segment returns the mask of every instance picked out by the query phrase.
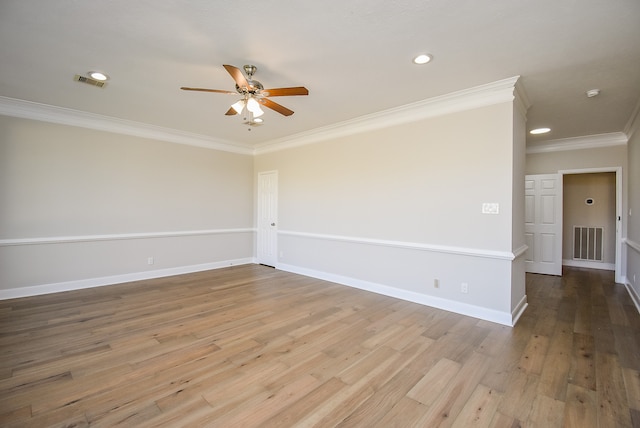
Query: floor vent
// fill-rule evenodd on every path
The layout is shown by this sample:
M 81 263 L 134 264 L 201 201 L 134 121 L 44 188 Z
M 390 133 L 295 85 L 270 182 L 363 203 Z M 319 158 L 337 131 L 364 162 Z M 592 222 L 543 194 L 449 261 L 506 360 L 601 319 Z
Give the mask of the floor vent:
M 87 77 L 75 74 L 77 75 L 74 76 L 74 80 L 83 83 L 102 88 L 106 85 L 106 82 L 97 80 Z
M 576 260 L 603 261 L 603 227 L 594 227 L 574 226 L 574 242 L 573 259 Z

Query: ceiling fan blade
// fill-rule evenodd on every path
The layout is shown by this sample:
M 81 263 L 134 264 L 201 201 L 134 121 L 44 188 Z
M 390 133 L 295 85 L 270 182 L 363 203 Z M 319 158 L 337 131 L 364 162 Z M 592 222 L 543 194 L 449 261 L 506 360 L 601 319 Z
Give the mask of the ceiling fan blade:
M 265 89 L 260 92 L 265 96 L 271 96 L 269 97 L 278 96 L 287 96 L 304 95 L 308 95 L 309 93 L 308 89 L 304 87 L 289 87 L 285 88 L 281 88 Z
M 245 77 L 240 69 L 234 66 L 230 65 L 223 65 L 223 66 L 228 72 L 232 77 L 238 86 L 238 87 L 243 88 L 247 88 L 249 87 L 249 83 L 247 81 Z
M 237 94 L 237 92 L 234 92 L 225 90 L 221 90 L 204 88 L 180 87 L 182 88 L 179 89 L 191 91 L 196 91 L 211 92 L 218 93 Z
M 230 116 L 235 115 L 237 114 L 236 110 L 232 107 L 225 113 L 225 115 Z
M 258 100 L 260 101 L 259 102 L 264 105 L 264 106 L 276 111 L 281 114 L 285 116 L 289 116 L 295 113 L 291 110 L 277 103 L 272 101 L 267 98 L 262 98 Z

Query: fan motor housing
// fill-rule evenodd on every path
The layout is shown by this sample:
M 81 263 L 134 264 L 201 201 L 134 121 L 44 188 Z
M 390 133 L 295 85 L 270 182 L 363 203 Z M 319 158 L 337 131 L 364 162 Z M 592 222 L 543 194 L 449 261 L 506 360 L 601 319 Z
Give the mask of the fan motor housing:
M 239 87 L 236 83 L 236 89 L 238 93 L 243 94 L 248 93 L 254 95 L 258 93 L 265 88 L 263 86 L 259 81 L 255 80 L 247 79 L 247 83 L 250 85 L 246 88 L 243 88 Z

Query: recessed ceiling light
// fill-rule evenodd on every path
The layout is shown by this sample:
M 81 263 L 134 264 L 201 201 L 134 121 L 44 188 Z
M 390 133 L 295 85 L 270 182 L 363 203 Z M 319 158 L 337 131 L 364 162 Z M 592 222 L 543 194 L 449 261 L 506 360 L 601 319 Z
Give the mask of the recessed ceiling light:
M 413 59 L 413 62 L 416 64 L 425 64 L 431 61 L 433 57 L 429 54 L 422 54 L 417 56 Z
M 530 134 L 534 134 L 534 135 L 547 133 L 550 132 L 550 128 L 549 128 L 543 127 L 545 128 L 537 128 L 530 131 Z
M 89 76 L 94 79 L 100 81 L 105 81 L 109 79 L 109 77 L 105 74 L 101 72 L 93 71 L 92 71 L 88 73 Z

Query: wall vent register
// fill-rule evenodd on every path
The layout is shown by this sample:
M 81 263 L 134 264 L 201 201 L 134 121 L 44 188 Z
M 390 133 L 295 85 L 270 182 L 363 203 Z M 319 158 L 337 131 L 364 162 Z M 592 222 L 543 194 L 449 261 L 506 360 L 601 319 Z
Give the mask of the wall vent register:
M 102 88 L 106 85 L 106 81 L 101 81 L 88 77 L 83 76 L 76 74 L 74 77 L 74 81 L 81 82 L 79 83 L 84 83 L 101 88 Z
M 596 227 L 574 226 L 574 241 L 573 260 L 603 261 L 603 227 Z

